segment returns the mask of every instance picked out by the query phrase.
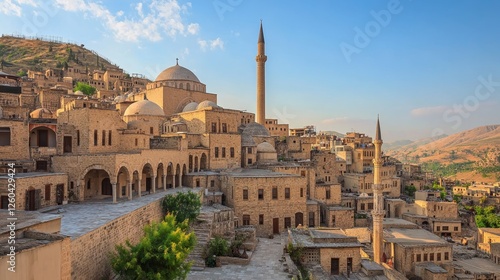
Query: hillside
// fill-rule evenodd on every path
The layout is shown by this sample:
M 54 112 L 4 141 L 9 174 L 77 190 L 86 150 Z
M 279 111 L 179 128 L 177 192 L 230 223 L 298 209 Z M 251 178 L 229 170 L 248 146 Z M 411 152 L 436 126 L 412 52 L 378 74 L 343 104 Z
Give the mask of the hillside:
M 100 56 L 96 52 L 87 49 L 82 45 L 71 44 L 58 41 L 48 41 L 40 39 L 28 39 L 3 35 L 0 39 L 0 70 L 10 74 L 16 74 L 21 70 L 27 70 L 42 71 L 50 68 L 57 69 L 61 69 L 66 66 L 75 67 L 83 69 L 87 68 L 91 71 L 95 69 L 105 69 L 116 66 Z
M 479 179 L 484 177 L 484 181 L 493 181 L 500 180 L 500 125 L 488 125 L 461 132 L 430 141 L 426 139 L 414 142 L 396 149 L 387 151 L 387 154 L 392 156 L 404 162 L 411 162 L 423 164 L 423 166 L 435 171 L 437 170 L 444 176 L 454 175 L 458 172 L 457 178 L 465 177 Z M 479 174 L 479 178 L 475 175 Z

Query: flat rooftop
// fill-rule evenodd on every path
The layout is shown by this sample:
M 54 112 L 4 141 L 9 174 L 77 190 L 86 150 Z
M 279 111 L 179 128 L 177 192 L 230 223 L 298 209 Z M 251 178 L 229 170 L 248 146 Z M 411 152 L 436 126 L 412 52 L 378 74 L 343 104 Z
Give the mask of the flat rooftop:
M 407 228 L 410 227 L 420 228 L 416 224 L 406 220 L 397 218 L 384 218 L 383 221 L 383 225 L 386 227 L 388 227 L 403 226 Z
M 388 229 L 384 229 L 384 239 L 388 242 L 395 243 L 405 247 L 430 246 L 428 245 L 441 246 L 451 246 L 451 244 L 432 233 L 426 230 L 422 229 L 391 228 L 386 228 Z
M 343 239 L 351 239 L 354 237 L 347 236 L 340 230 L 336 230 L 334 229 L 326 231 L 321 229 L 321 232 L 317 230 L 311 230 L 311 232 L 306 229 L 294 229 L 289 231 L 292 237 L 293 243 L 298 244 L 306 248 L 359 248 L 364 246 L 358 242 L 349 242 L 341 241 Z M 342 242 L 314 242 L 313 237 L 309 234 L 312 234 L 316 238 L 331 238 L 336 239 Z
M 486 272 L 493 273 L 497 275 L 500 275 L 500 265 L 496 264 L 489 259 L 475 258 L 471 258 L 473 259 L 456 260 L 452 261 L 455 266 L 459 266 L 470 272 L 475 273 L 482 273 Z
M 167 189 L 167 191 L 160 190 L 155 193 L 144 195 L 139 198 L 135 196 L 132 200 L 124 199 L 120 200 L 115 205 L 110 198 L 100 200 L 86 201 L 79 203 L 71 203 L 66 205 L 62 205 L 53 211 L 58 213 L 62 216 L 61 229 L 60 234 L 68 236 L 75 239 L 110 222 L 119 217 L 129 213 L 146 205 L 155 201 L 162 199 L 165 195 L 180 192 L 186 192 L 190 191 L 197 192 L 201 191 L 201 188 L 184 188 Z
M 260 177 L 264 178 L 273 177 L 300 177 L 300 175 L 296 174 L 290 174 L 286 173 L 276 172 L 266 169 L 256 169 L 246 168 L 244 169 L 238 169 L 226 172 L 222 172 L 229 176 L 234 177 L 253 177 L 251 178 Z
M 16 226 L 16 230 L 20 230 L 24 228 L 30 227 L 34 225 L 58 219 L 61 219 L 61 215 L 53 214 L 42 213 L 35 211 L 15 211 L 13 216 L 10 216 L 8 210 L 0 210 L 0 236 L 11 231 L 6 227 L 14 220 L 8 220 L 8 218 L 18 218 L 15 221 Z

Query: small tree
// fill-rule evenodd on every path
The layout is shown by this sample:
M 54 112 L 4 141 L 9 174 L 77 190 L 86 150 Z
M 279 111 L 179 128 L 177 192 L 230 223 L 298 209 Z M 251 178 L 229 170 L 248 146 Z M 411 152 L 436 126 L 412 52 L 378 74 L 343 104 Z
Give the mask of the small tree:
M 90 96 L 95 94 L 96 92 L 96 88 L 91 86 L 87 84 L 82 82 L 78 82 L 76 86 L 75 86 L 73 90 L 76 92 L 76 91 L 80 91 L 86 95 Z
M 163 200 L 162 204 L 163 210 L 167 213 L 172 213 L 176 218 L 177 222 L 181 222 L 187 219 L 190 221 L 192 221 L 200 214 L 201 204 L 200 195 L 190 191 L 186 193 L 178 193 L 175 195 L 166 195 Z
M 178 224 L 174 215 L 168 214 L 162 222 L 158 223 L 154 223 L 144 229 L 144 236 L 137 245 L 132 245 L 128 240 L 124 246 L 120 245 L 116 246 L 116 253 L 113 254 L 111 262 L 113 270 L 123 279 L 151 279 L 164 280 L 185 279 L 190 270 L 191 263 L 186 261 L 187 256 L 195 246 L 196 240 L 194 233 L 188 233 L 188 225 L 187 221 Z
M 20 69 L 17 73 L 17 76 L 22 77 L 23 77 L 27 76 L 27 72 L 26 71 L 21 69 L 21 71 Z
M 405 186 L 404 192 L 407 196 L 412 197 L 414 197 L 414 195 L 416 191 L 416 187 L 412 185 L 408 186 Z

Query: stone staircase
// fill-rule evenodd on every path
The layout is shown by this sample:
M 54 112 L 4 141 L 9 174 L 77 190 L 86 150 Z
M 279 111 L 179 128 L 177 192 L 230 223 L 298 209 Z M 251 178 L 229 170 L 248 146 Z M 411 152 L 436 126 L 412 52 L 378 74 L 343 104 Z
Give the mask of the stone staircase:
M 187 260 L 192 262 L 191 270 L 204 270 L 205 266 L 205 261 L 203 257 L 203 253 L 209 242 L 211 238 L 211 232 L 213 220 L 213 213 L 209 212 L 200 212 L 200 213 L 196 220 L 192 223 L 191 228 L 195 234 L 197 239 L 197 242 L 194 248 L 188 257 Z

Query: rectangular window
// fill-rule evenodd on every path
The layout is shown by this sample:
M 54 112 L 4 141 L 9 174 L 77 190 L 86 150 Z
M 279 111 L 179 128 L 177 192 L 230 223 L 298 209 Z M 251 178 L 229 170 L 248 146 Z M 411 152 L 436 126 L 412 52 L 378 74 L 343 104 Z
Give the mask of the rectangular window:
M 252 164 L 252 160 L 250 157 L 247 161 L 247 162 L 249 165 Z
M 226 148 L 224 147 L 222 147 L 222 158 L 225 158 L 226 156 Z
M 444 260 L 449 260 L 449 254 L 450 253 L 446 252 L 444 254 Z
M 248 154 L 252 154 L 252 149 L 253 148 L 249 147 L 248 146 L 247 151 Z
M 51 197 L 51 186 L 52 185 L 49 184 L 45 185 L 45 199 L 46 201 L 50 201 Z
M 425 253 L 423 255 L 423 261 L 426 262 L 428 261 L 428 255 L 429 254 Z
M 429 255 L 429 259 L 431 262 L 434 261 L 434 253 L 430 253 Z
M 449 229 L 449 227 L 448 226 L 444 226 L 442 227 L 443 231 L 448 231 Z
M 233 158 L 235 157 L 235 152 L 234 147 L 231 147 L 230 150 L 230 157 Z
M 97 130 L 94 130 L 94 146 L 97 146 L 98 144 L 98 134 Z
M 458 232 L 459 231 L 458 227 L 454 227 L 454 231 Z
M 416 262 L 421 262 L 421 254 L 417 254 L 416 257 Z
M 138 146 L 138 139 L 136 137 L 135 142 L 135 146 Z
M 63 139 L 63 152 L 66 153 L 71 153 L 72 151 L 72 137 L 70 136 L 64 136 Z
M 360 208 L 360 209 L 364 211 L 365 209 L 365 203 L 361 203 Z
M 259 224 L 262 225 L 264 224 L 264 216 L 265 215 L 261 214 L 259 216 Z
M 331 193 L 329 188 L 327 188 L 326 191 L 326 199 L 330 199 L 331 197 Z
M 303 188 L 300 188 L 300 197 L 303 197 Z
M 222 131 L 223 133 L 227 133 L 227 124 L 226 123 L 222 123 Z
M 106 132 L 104 129 L 102 132 L 102 146 L 105 146 L 106 142 L 105 140 L 107 140 L 105 138 Z
M 249 190 L 245 189 L 243 191 L 243 200 L 248 200 L 248 191 Z
M 263 200 L 264 198 L 264 189 L 258 189 L 258 200 Z
M 150 134 L 153 134 L 154 132 L 154 131 L 153 127 L 150 127 Z
M 309 212 L 309 227 L 315 227 L 315 212 Z
M 250 225 L 250 215 L 243 215 L 243 226 L 248 225 Z
M 217 124 L 216 122 L 212 122 L 211 125 L 211 131 L 212 133 L 216 133 L 217 131 Z
M 436 259 L 437 261 L 441 261 L 441 253 L 437 253 Z
M 291 218 L 289 217 L 285 217 L 284 220 L 284 228 L 286 229 L 291 227 Z
M 368 203 L 368 210 L 373 210 L 373 203 Z
M 80 132 L 78 129 L 76 132 L 77 142 L 77 146 L 80 146 Z
M 436 232 L 437 230 L 439 232 L 441 229 L 440 225 L 439 227 L 438 225 L 436 228 Z
M 290 199 L 290 188 L 285 188 L 285 199 Z
M 217 147 L 215 147 L 215 153 L 214 151 L 215 157 L 216 158 L 220 157 L 219 156 L 219 148 Z
M 276 200 L 277 198 L 278 200 L 278 189 L 277 187 L 273 187 L 272 190 L 272 199 Z
M 211 180 L 210 183 L 210 187 L 213 188 L 215 187 L 215 180 Z
M 111 146 L 112 144 L 112 132 L 110 129 L 108 132 L 108 145 Z

